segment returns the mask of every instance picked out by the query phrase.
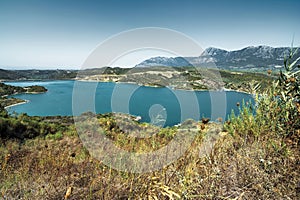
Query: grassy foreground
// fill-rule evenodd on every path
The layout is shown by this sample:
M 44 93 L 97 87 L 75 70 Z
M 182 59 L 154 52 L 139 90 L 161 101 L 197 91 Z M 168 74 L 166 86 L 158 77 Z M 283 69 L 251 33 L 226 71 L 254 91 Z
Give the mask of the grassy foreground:
M 156 171 L 145 173 L 136 173 L 117 171 L 91 156 L 78 136 L 74 126 L 68 118 L 55 119 L 45 118 L 32 118 L 25 115 L 17 116 L 10 116 L 2 110 L 0 121 L 1 140 L 0 153 L 0 198 L 5 199 L 300 199 L 300 193 L 300 83 L 297 61 L 286 60 L 285 65 L 286 71 L 281 73 L 277 80 L 266 90 L 256 97 L 256 105 L 246 104 L 240 105 L 240 116 L 233 115 L 224 124 L 216 123 L 197 122 L 189 120 L 182 125 L 194 130 L 196 134 L 194 139 L 188 150 L 175 162 Z M 156 133 L 149 138 L 137 140 L 121 129 L 116 122 L 116 118 L 111 114 L 94 116 L 94 121 L 100 125 L 106 137 L 112 140 L 117 146 L 128 151 L 143 153 L 156 150 L 170 143 L 178 132 L 179 127 L 165 128 L 161 129 L 144 123 L 125 124 L 127 130 L 139 130 L 144 133 L 148 131 Z M 100 134 L 97 130 L 92 129 L 85 131 L 91 135 Z
M 2 199 L 121 199 L 183 199 L 284 199 L 298 199 L 300 194 L 299 179 L 300 163 L 299 145 L 297 141 L 280 136 L 275 132 L 267 130 L 263 133 L 256 135 L 250 131 L 243 132 L 237 128 L 232 134 L 217 128 L 216 124 L 206 124 L 193 122 L 198 128 L 198 133 L 188 151 L 179 159 L 172 164 L 160 170 L 142 174 L 117 171 L 90 156 L 89 152 L 85 149 L 81 141 L 72 128 L 62 133 L 57 133 L 25 140 L 22 144 L 17 140 L 9 140 L 1 144 L 0 194 Z M 137 143 L 125 134 L 111 128 L 111 118 L 105 116 L 99 120 L 103 125 L 107 135 L 115 141 L 121 147 L 128 150 L 141 151 L 147 151 L 152 148 L 156 148 L 169 142 L 173 137 L 174 128 L 166 128 L 149 141 L 141 141 Z M 213 149 L 205 154 L 199 154 L 203 149 L 203 144 L 208 140 L 213 141 Z M 216 131 L 206 134 L 210 128 L 215 128 Z

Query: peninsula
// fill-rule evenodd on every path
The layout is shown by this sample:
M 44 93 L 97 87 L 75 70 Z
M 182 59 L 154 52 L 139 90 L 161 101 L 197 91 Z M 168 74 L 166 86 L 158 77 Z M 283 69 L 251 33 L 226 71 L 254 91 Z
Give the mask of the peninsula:
M 45 87 L 36 85 L 25 87 L 14 86 L 3 83 L 0 82 L 0 103 L 2 107 L 7 107 L 24 103 L 26 103 L 26 100 L 16 98 L 8 96 L 18 94 L 24 93 L 37 94 L 47 92 L 47 90 Z

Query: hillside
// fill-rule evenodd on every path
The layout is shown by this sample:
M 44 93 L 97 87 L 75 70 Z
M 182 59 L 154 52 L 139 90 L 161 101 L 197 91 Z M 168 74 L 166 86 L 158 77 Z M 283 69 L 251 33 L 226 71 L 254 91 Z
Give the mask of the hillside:
M 261 85 L 261 89 L 265 88 L 274 78 L 277 74 L 270 72 L 270 75 L 266 72 L 261 73 L 249 72 L 237 72 L 226 70 L 220 70 L 189 67 L 161 67 L 154 66 L 150 67 L 144 67 L 128 68 L 124 69 L 120 68 L 109 68 L 111 67 L 96 69 L 92 69 L 78 72 L 76 79 L 79 80 L 93 81 L 108 82 L 124 82 L 135 83 L 141 85 L 160 87 L 169 87 L 177 89 L 196 90 L 222 90 L 227 89 L 238 90 L 252 93 L 251 88 L 259 82 Z
M 0 69 L 0 80 L 53 80 L 70 79 L 75 78 L 77 74 L 75 70 L 27 70 L 6 70 Z

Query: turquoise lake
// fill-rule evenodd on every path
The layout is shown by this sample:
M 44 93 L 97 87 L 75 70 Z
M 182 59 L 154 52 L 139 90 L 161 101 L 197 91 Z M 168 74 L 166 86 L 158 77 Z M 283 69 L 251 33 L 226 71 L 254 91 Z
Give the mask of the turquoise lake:
M 252 95 L 233 91 L 214 92 L 206 91 L 194 91 L 176 90 L 166 87 L 160 88 L 141 86 L 134 84 L 105 82 L 105 83 L 70 81 L 40 81 L 32 82 L 28 81 L 24 82 L 6 82 L 6 84 L 17 86 L 39 85 L 47 88 L 48 92 L 41 94 L 22 94 L 14 95 L 14 97 L 30 101 L 27 103 L 6 108 L 11 113 L 26 113 L 31 116 L 54 116 L 59 115 L 64 116 L 79 115 L 84 112 L 91 111 L 97 113 L 118 112 L 127 113 L 141 117 L 141 121 L 151 123 L 162 126 L 171 126 L 180 123 L 188 118 L 192 118 L 196 120 L 206 117 L 216 120 L 218 117 L 227 118 L 233 109 L 236 114 L 238 114 L 237 102 L 248 101 L 253 101 Z

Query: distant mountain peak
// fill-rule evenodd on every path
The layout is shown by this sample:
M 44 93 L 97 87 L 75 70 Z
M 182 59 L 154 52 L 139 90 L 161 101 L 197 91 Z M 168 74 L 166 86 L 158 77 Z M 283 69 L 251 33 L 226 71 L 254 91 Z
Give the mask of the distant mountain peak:
M 181 57 L 162 57 L 158 56 L 160 57 L 153 57 L 142 62 L 135 66 L 136 67 L 144 67 L 159 66 L 170 67 L 168 66 L 174 67 L 187 66 L 191 65 L 185 58 Z
M 205 49 L 201 55 L 201 56 L 214 55 L 222 54 L 223 53 L 227 53 L 228 51 L 221 49 L 213 47 L 208 47 L 210 48 Z
M 212 65 L 225 69 L 250 70 L 254 70 L 276 69 L 283 64 L 284 57 L 287 56 L 291 48 L 287 47 L 276 47 L 276 48 L 265 45 L 260 45 L 258 46 L 250 46 L 243 48 L 239 50 L 229 51 L 213 47 L 210 47 L 204 50 L 200 56 L 196 57 L 160 57 L 153 57 L 142 62 L 135 66 L 138 67 L 166 66 L 170 67 L 193 66 L 207 67 Z M 297 55 L 294 57 L 300 57 L 300 52 L 297 52 Z

